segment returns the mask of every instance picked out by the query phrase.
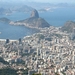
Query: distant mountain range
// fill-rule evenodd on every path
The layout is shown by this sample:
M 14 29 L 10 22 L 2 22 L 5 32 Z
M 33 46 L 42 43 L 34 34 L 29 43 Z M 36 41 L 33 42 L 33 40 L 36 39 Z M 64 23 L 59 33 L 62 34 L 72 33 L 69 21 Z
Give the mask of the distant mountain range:
M 5 2 L 1 3 L 0 4 L 0 14 L 11 14 L 13 12 L 30 12 L 34 9 L 37 9 L 39 11 L 44 11 L 42 12 L 49 11 L 53 11 L 51 10 L 59 7 L 61 8 L 62 7 L 75 7 L 75 5 L 74 4 L 62 3 L 57 4 L 45 3 L 35 3 L 37 2 L 26 3 L 26 6 L 25 3 L 13 3 L 15 4 L 11 3 L 6 3 L 8 2 L 4 3 Z
M 12 11 L 10 9 L 0 8 L 0 14 L 5 14 L 9 13 L 9 15 Z
M 14 12 L 30 12 L 35 8 L 30 7 L 26 5 L 22 5 L 24 6 L 9 6 L 11 7 L 5 6 L 7 7 L 3 6 L 5 7 L 0 7 L 0 14 L 4 14 L 8 15 Z

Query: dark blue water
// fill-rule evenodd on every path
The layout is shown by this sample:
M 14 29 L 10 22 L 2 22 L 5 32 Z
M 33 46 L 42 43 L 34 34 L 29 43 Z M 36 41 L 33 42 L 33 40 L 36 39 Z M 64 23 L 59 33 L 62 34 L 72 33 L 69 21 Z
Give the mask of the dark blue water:
M 7 15 L 0 15 L 0 19 L 1 17 L 5 17 L 11 20 L 15 21 L 19 20 L 23 20 L 30 17 L 30 13 L 17 12 L 14 12 L 14 13 Z
M 34 33 L 38 32 L 39 31 L 35 29 L 31 29 L 24 26 L 18 26 L 10 25 L 6 23 L 2 23 L 1 21 L 0 26 L 0 30 L 1 34 L 0 35 L 0 39 L 9 39 L 7 38 L 12 39 L 17 39 L 25 37 L 23 36 L 32 35 Z M 5 17 L 9 19 L 14 21 L 21 20 L 28 18 L 30 15 L 30 13 L 26 13 L 18 12 L 17 13 L 13 13 L 10 15 L 0 15 L 0 19 L 1 17 Z
M 0 35 L 0 39 L 8 39 L 6 38 L 13 39 L 17 39 L 25 37 L 23 36 L 31 35 L 36 32 L 37 32 L 37 30 L 24 27 L 25 26 L 16 26 L 3 23 L 0 23 L 0 30 L 1 34 Z
M 69 20 L 74 21 L 75 21 L 75 8 L 73 7 L 67 7 L 63 8 L 58 8 L 53 10 L 53 12 L 48 12 L 40 13 L 40 16 L 44 18 L 47 22 L 54 26 L 63 26 L 66 21 L 71 21 Z
M 75 8 L 71 7 L 73 8 L 65 7 L 67 8 L 62 8 L 54 9 L 53 12 L 45 12 L 39 13 L 40 17 L 44 18 L 47 22 L 54 26 L 63 26 L 65 22 L 71 20 L 71 21 L 75 21 Z M 23 26 L 15 26 L 3 23 L 0 23 L 0 30 L 1 34 L 0 35 L 0 39 L 8 39 L 6 38 L 12 39 L 16 39 L 23 38 L 25 36 L 30 35 L 36 32 L 34 29 L 30 29 Z M 30 15 L 30 13 L 16 12 L 17 13 L 13 13 L 10 15 L 0 15 L 0 19 L 1 17 L 5 17 L 9 19 L 14 21 L 21 20 L 28 18 Z

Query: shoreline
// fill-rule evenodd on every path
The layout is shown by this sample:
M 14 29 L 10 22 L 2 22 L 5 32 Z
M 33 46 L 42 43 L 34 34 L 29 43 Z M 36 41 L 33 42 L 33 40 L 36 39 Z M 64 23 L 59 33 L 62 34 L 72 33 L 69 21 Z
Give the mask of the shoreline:
M 34 27 L 27 25 L 29 24 L 23 23 L 18 23 L 20 22 L 16 23 L 12 21 L 8 24 L 16 26 L 24 26 L 28 28 L 40 30 L 39 29 L 38 27 Z
M 9 39 L 10 42 L 19 41 L 17 40 Z M 0 39 L 0 41 L 6 41 L 6 39 Z
M 42 30 L 42 27 L 40 27 L 34 26 L 36 27 L 30 26 L 30 25 L 26 23 L 22 23 L 18 22 L 16 23 L 12 21 L 8 24 L 16 26 L 24 26 L 31 29 L 36 29 L 40 31 L 41 28 Z M 49 27 L 52 26 L 51 24 Z M 46 28 L 45 26 L 44 28 Z

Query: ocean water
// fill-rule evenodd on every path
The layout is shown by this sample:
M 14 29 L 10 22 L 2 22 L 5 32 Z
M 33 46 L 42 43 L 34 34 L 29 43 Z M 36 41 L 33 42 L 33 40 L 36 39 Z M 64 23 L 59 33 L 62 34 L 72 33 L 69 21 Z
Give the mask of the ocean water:
M 57 26 L 58 27 L 59 26 L 63 26 L 65 22 L 71 20 L 71 21 L 75 21 L 75 8 L 73 7 L 64 7 L 66 8 L 61 8 L 53 9 L 52 12 L 41 12 L 43 13 L 39 12 L 40 17 L 44 18 L 50 25 Z M 38 31 L 34 30 L 36 29 L 32 29 L 22 26 L 15 26 L 4 23 L 0 23 L 0 30 L 1 34 L 0 35 L 0 39 L 8 39 L 6 38 L 11 39 L 16 39 L 23 38 L 25 36 L 30 35 Z M 30 13 L 16 12 L 17 13 L 13 13 L 10 15 L 0 15 L 0 19 L 1 17 L 5 17 L 11 20 L 16 21 L 25 19 L 29 17 L 30 17 Z
M 41 18 L 42 17 L 50 24 L 57 27 L 59 26 L 63 26 L 66 21 L 75 21 L 75 7 L 64 7 L 60 8 L 54 9 L 52 11 L 54 12 L 48 12 L 40 13 Z
M 0 35 L 0 39 L 17 39 L 25 37 L 23 36 L 31 35 L 36 32 L 37 32 L 37 30 L 28 28 L 23 26 L 17 26 L 11 25 L 4 23 L 0 23 L 0 30 L 1 34 Z

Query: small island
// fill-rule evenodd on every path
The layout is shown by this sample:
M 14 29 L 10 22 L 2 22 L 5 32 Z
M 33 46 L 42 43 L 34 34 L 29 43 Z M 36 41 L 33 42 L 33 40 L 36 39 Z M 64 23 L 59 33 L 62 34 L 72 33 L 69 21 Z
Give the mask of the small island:
M 0 18 L 0 22 L 9 23 L 12 21 L 7 18 L 3 17 L 4 18 Z

